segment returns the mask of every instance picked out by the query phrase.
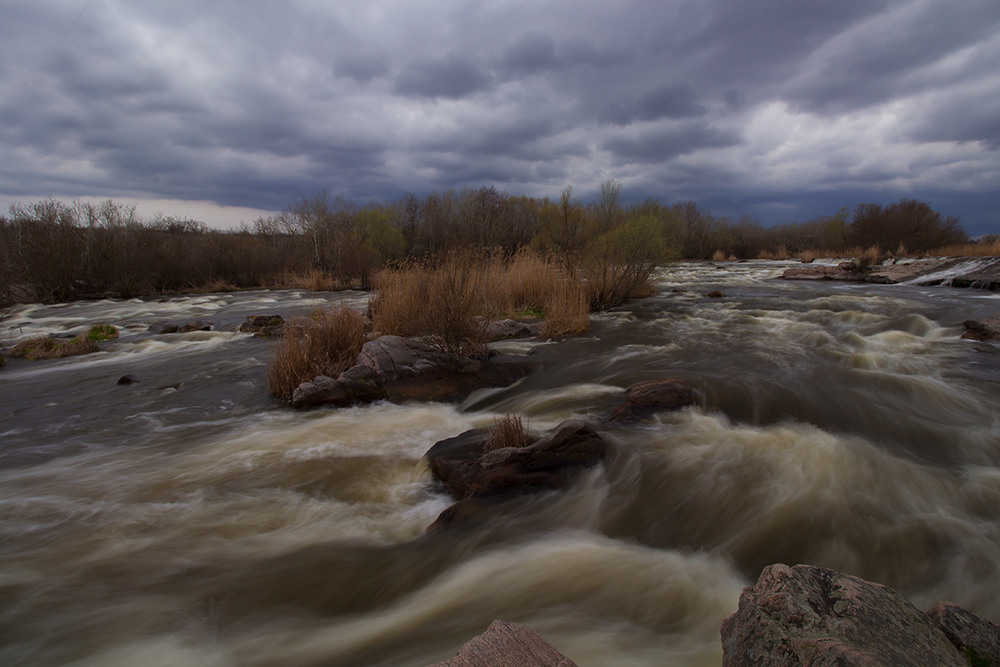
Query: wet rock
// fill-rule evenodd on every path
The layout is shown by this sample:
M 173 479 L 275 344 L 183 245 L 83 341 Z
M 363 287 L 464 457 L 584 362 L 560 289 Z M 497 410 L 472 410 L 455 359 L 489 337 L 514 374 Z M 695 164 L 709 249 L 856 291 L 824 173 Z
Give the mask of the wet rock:
M 470 431 L 435 444 L 426 454 L 432 474 L 439 480 L 459 499 L 516 491 L 521 492 L 565 488 L 579 469 L 595 465 L 603 461 L 607 453 L 607 442 L 586 422 L 577 418 L 565 421 L 548 434 L 527 447 L 516 448 L 510 447 L 484 452 L 487 435 L 484 431 Z
M 120 377 L 117 381 L 117 385 L 127 385 L 139 382 L 139 379 L 132 375 L 128 374 Z
M 210 331 L 213 326 L 211 322 L 198 320 L 184 322 L 166 322 L 154 323 L 148 327 L 147 332 L 157 335 L 163 334 L 186 333 L 197 331 Z
M 975 320 L 966 320 L 963 324 L 966 329 L 962 336 L 963 339 L 982 341 L 1000 341 L 1000 314 L 996 314 Z
M 725 296 L 724 293 L 718 290 L 713 290 L 705 295 L 706 297 L 713 298 L 722 298 Z
M 239 330 L 240 332 L 251 333 L 258 337 L 263 337 L 280 336 L 283 332 L 285 321 L 283 317 L 276 315 L 253 315 L 247 316 L 246 320 L 242 323 Z
M 723 667 L 744 666 L 838 665 L 843 667 L 880 665 L 943 666 L 968 664 L 942 631 L 930 618 L 888 587 L 827 569 L 805 565 L 790 566 L 778 564 L 765 568 L 755 586 L 746 588 L 741 595 L 738 611 L 722 623 Z
M 428 666 L 436 667 L 576 667 L 576 663 L 562 654 L 538 634 L 521 624 L 499 620 L 494 620 L 486 631 L 463 645 L 456 657 Z
M 855 268 L 851 269 L 841 268 L 844 263 L 838 266 L 822 265 L 815 264 L 786 268 L 781 278 L 789 280 L 831 280 L 854 281 L 864 281 L 867 276 L 864 272 Z
M 503 319 L 505 320 L 493 321 L 487 327 L 487 335 L 490 340 L 497 340 L 532 337 L 537 334 L 532 327 L 525 323 L 510 319 Z
M 1000 667 L 1000 626 L 950 602 L 939 602 L 926 613 L 941 629 L 954 646 L 964 655 L 970 665 L 988 665 Z
M 680 379 L 665 379 L 646 382 L 634 385 L 626 390 L 624 403 L 615 410 L 607 421 L 614 422 L 643 419 L 658 411 L 669 411 L 692 405 L 698 404 L 699 400 L 698 392 L 690 382 Z
M 355 365 L 336 378 L 321 376 L 302 384 L 293 392 L 292 407 L 300 408 L 328 405 L 343 406 L 383 399 L 399 402 L 411 400 L 422 401 L 449 401 L 463 398 L 476 389 L 510 384 L 527 374 L 529 366 L 525 363 L 474 358 L 443 351 L 418 340 L 396 336 L 382 336 L 363 345 Z

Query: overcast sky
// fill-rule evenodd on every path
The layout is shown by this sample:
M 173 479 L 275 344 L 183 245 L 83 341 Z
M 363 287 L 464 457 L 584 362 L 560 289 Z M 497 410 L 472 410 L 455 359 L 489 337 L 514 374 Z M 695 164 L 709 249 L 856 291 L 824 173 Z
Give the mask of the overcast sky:
M 607 179 L 619 179 L 626 199 L 695 200 L 719 215 L 750 213 L 766 223 L 802 220 L 868 201 L 887 203 L 903 197 L 925 200 L 944 213 L 959 215 L 971 233 L 1000 232 L 1000 0 L 497 0 L 489 3 L 452 0 L 149 0 L 0 0 L 0 204 L 42 198 L 108 197 L 140 202 L 142 212 L 194 216 L 214 226 L 235 224 L 325 190 L 360 202 L 489 184 L 513 194 L 556 197 L 567 184 L 586 202 Z

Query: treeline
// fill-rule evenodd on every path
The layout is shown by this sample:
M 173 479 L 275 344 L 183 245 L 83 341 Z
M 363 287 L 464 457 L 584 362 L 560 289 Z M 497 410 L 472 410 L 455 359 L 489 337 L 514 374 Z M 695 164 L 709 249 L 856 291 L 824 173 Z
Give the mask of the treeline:
M 514 196 L 488 186 L 475 190 L 449 191 L 361 205 L 323 193 L 294 203 L 278 215 L 262 218 L 233 231 L 213 230 L 196 221 L 166 217 L 141 219 L 133 205 L 109 201 L 98 204 L 49 200 L 14 206 L 0 220 L 0 301 L 58 301 L 105 296 L 123 297 L 189 290 L 295 286 L 325 287 L 354 284 L 369 286 L 379 268 L 411 258 L 438 256 L 463 248 L 484 248 L 511 256 L 524 246 L 563 262 L 568 267 L 601 277 L 612 293 L 597 297 L 603 306 L 638 288 L 656 265 L 670 258 L 714 259 L 798 256 L 808 251 L 841 254 L 855 247 L 913 254 L 968 241 L 957 218 L 943 216 L 924 202 L 906 199 L 887 206 L 867 204 L 804 222 L 767 227 L 747 215 L 736 221 L 714 215 L 690 201 L 666 205 L 654 199 L 625 205 L 620 181 L 607 181 L 592 202 L 582 203 L 568 186 L 557 199 Z

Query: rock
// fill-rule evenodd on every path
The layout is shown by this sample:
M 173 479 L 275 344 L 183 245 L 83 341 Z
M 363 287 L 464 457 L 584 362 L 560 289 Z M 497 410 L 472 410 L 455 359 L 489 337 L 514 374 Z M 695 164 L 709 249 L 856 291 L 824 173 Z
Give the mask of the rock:
M 212 328 L 212 323 L 206 321 L 194 320 L 187 322 L 166 322 L 154 323 L 148 327 L 147 332 L 157 335 L 163 334 L 186 333 L 197 331 L 210 331 Z
M 528 324 L 511 319 L 503 319 L 505 320 L 493 321 L 487 327 L 487 335 L 490 340 L 499 340 L 517 338 L 524 338 L 536 335 L 535 331 Z
M 251 333 L 258 337 L 263 337 L 280 336 L 284 328 L 285 320 L 279 315 L 249 315 L 241 325 L 239 330 L 240 332 Z
M 866 277 L 865 273 L 859 270 L 841 268 L 845 263 L 838 266 L 822 265 L 815 264 L 786 268 L 781 278 L 791 280 L 832 280 L 855 281 L 864 281 Z
M 805 565 L 790 566 L 778 564 L 765 567 L 755 586 L 746 588 L 741 594 L 738 611 L 724 621 L 721 630 L 724 667 L 750 665 L 765 666 L 822 665 L 855 666 L 898 665 L 938 667 L 968 664 L 942 631 L 930 618 L 888 587 L 827 569 Z
M 516 623 L 499 620 L 494 620 L 486 631 L 463 645 L 456 657 L 428 666 L 432 667 L 576 667 L 576 663 L 562 654 L 539 635 L 526 626 Z
M 138 378 L 134 376 L 129 374 L 120 377 L 117 381 L 117 385 L 127 385 L 139 382 Z
M 517 448 L 511 447 L 484 452 L 487 435 L 484 431 L 470 431 L 435 444 L 426 454 L 432 474 L 439 480 L 459 499 L 516 491 L 529 491 L 565 488 L 577 470 L 600 463 L 606 456 L 607 444 L 591 425 L 581 419 L 571 419 L 563 422 L 551 432 L 527 447 Z
M 646 382 L 634 385 L 625 392 L 625 402 L 617 408 L 607 421 L 614 422 L 646 418 L 654 412 L 676 410 L 689 405 L 696 405 L 699 401 L 699 394 L 692 384 L 685 380 L 679 379 L 665 379 Z
M 713 290 L 705 295 L 706 297 L 713 298 L 722 298 L 725 296 L 721 291 L 717 290 Z
M 328 405 L 343 406 L 383 399 L 399 402 L 410 400 L 425 401 L 448 401 L 463 398 L 475 389 L 510 384 L 527 374 L 529 366 L 525 363 L 479 359 L 442 351 L 418 340 L 396 336 L 382 336 L 363 345 L 355 364 L 336 379 L 322 376 L 301 384 L 293 393 L 292 407 L 300 408 Z
M 995 314 L 976 320 L 966 320 L 963 324 L 967 330 L 960 336 L 965 339 L 981 341 L 1000 341 L 1000 314 Z
M 965 656 L 968 665 L 990 665 L 994 667 L 1000 667 L 1000 626 L 978 616 L 950 602 L 939 602 L 926 613 L 941 629 L 954 646 Z

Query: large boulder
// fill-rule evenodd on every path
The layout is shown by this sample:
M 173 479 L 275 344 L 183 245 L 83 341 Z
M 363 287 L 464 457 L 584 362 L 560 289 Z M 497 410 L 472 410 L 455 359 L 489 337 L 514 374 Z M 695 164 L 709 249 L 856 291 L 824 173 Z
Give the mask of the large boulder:
M 507 447 L 490 451 L 484 451 L 488 435 L 481 431 L 469 431 L 455 437 L 436 443 L 426 454 L 432 474 L 459 499 L 498 494 L 514 491 L 528 491 L 565 488 L 577 470 L 603 462 L 607 452 L 607 442 L 586 422 L 577 418 L 565 421 L 544 437 L 525 447 Z
M 962 336 L 963 339 L 967 339 L 981 341 L 1000 341 L 1000 314 L 995 314 L 989 316 L 973 320 L 966 320 L 963 324 L 966 329 Z
M 743 589 L 738 611 L 722 623 L 723 667 L 747 666 L 837 665 L 841 667 L 887 665 L 939 667 L 969 665 L 967 661 L 934 621 L 890 588 L 831 570 L 807 565 L 788 566 L 780 564 L 766 567 L 754 586 Z
M 396 336 L 383 336 L 365 343 L 354 365 L 336 378 L 321 376 L 302 384 L 293 391 L 292 406 L 299 408 L 327 405 L 344 406 L 384 399 L 400 402 L 409 400 L 426 401 L 449 401 L 463 398 L 476 389 L 510 384 L 527 374 L 529 367 L 523 363 L 474 358 L 444 351 L 418 340 Z
M 283 317 L 276 315 L 249 315 L 241 325 L 239 331 L 246 333 L 252 333 L 258 337 L 265 337 L 280 336 L 283 332 L 285 321 Z
M 964 654 L 970 665 L 988 665 L 1000 667 L 1000 626 L 950 602 L 939 602 L 926 613 L 937 624 L 955 647 Z
M 666 379 L 644 382 L 633 386 L 626 390 L 625 400 L 610 416 L 609 421 L 615 422 L 644 419 L 655 412 L 676 410 L 699 402 L 699 393 L 691 383 L 682 379 Z
M 435 664 L 428 667 L 575 667 L 577 664 L 562 654 L 539 635 L 524 625 L 495 619 L 486 631 L 463 645 L 456 657 Z

